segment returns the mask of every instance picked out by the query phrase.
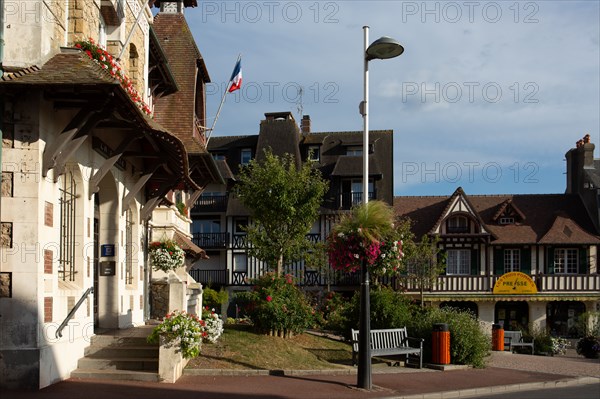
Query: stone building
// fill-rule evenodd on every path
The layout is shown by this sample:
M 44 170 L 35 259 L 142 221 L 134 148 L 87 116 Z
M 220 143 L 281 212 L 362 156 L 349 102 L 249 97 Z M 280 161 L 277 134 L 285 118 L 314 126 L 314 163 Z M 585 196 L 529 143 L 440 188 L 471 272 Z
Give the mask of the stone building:
M 187 217 L 175 218 L 177 195 L 184 203 L 199 194 L 211 174 L 205 165 L 193 167 L 181 136 L 156 122 L 155 102 L 179 90 L 153 26 L 152 2 L 137 0 L 42 1 L 32 0 L 25 2 L 0 2 L 4 15 L 0 88 L 0 107 L 2 139 L 2 194 L 0 211 L 2 226 L 0 287 L 0 387 L 38 389 L 70 376 L 95 331 L 126 328 L 144 323 L 149 316 L 148 295 L 151 272 L 145 249 L 159 228 L 166 229 L 192 256 L 203 253 L 189 241 Z M 152 222 L 152 214 L 161 206 L 167 215 Z M 174 2 L 174 6 L 195 5 L 196 1 Z

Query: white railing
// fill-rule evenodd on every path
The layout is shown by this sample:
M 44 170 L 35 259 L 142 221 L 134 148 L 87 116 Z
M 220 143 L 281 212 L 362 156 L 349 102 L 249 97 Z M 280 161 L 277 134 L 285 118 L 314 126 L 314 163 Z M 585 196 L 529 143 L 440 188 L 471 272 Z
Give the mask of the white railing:
M 600 274 L 582 275 L 577 275 L 534 275 L 532 277 L 537 286 L 539 292 L 574 291 L 581 292 L 600 291 Z M 439 276 L 430 289 L 428 287 L 425 291 L 436 292 L 488 292 L 492 291 L 496 280 L 501 276 Z M 419 291 L 419 287 L 414 280 L 403 278 L 399 278 L 400 284 L 406 291 Z

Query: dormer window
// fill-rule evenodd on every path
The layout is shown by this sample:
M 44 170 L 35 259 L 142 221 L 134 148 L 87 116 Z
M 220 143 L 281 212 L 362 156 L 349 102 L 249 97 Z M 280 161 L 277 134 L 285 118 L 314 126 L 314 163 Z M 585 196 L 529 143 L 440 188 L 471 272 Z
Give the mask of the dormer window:
M 243 165 L 247 165 L 250 161 L 252 158 L 252 150 L 249 148 L 245 148 L 241 150 L 240 160 L 240 164 Z
M 363 147 L 361 146 L 348 146 L 346 150 L 346 155 L 349 156 L 362 156 L 363 152 Z
M 499 219 L 499 224 L 504 225 L 514 224 L 515 222 L 514 218 L 512 217 L 503 217 Z
M 449 218 L 447 222 L 447 233 L 465 233 L 469 232 L 469 222 L 467 217 L 463 216 L 454 216 Z
M 320 161 L 320 147 L 317 145 L 312 145 L 308 147 L 308 151 L 307 158 L 309 161 L 313 161 L 317 162 Z

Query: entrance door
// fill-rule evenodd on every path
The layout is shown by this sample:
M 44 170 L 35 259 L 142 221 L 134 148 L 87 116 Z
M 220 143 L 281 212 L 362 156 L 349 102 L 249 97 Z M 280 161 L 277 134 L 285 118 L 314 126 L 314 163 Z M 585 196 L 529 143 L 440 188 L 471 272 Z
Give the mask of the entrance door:
M 528 329 L 529 315 L 528 303 L 524 301 L 499 301 L 495 307 L 495 322 L 503 325 L 504 330 L 516 331 L 519 330 L 524 331 Z

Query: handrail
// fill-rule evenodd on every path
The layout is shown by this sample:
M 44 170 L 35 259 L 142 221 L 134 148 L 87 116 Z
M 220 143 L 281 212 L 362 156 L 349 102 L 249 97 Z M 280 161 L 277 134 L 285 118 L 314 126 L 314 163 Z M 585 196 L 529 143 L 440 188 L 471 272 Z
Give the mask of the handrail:
M 76 312 L 84 301 L 88 295 L 94 291 L 94 287 L 92 286 L 86 290 L 82 296 L 72 309 L 58 328 L 55 334 L 55 336 L 57 339 L 62 337 L 62 331 L 73 317 Z

